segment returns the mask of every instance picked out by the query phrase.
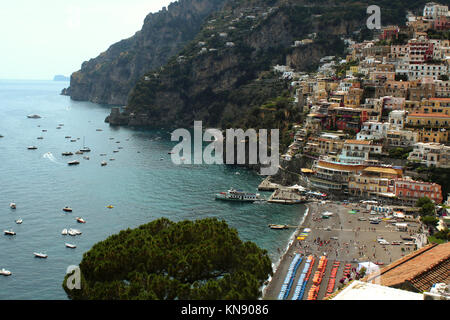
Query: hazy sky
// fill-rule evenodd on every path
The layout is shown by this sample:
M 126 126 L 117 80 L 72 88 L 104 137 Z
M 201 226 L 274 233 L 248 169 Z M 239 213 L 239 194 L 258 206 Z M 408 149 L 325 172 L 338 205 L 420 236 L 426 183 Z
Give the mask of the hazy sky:
M 116 42 L 131 36 L 137 31 L 141 29 L 145 16 L 151 12 L 156 12 L 176 0 L 29 0 L 0 0 L 0 79 L 52 79 L 55 74 L 62 74 L 68 76 L 73 72 L 79 70 L 83 62 L 97 56 L 111 45 Z

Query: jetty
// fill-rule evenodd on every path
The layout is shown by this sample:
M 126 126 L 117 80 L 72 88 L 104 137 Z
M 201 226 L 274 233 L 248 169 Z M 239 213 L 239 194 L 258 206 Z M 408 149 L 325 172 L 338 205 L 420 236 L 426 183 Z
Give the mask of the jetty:
M 287 204 L 299 204 L 307 202 L 308 199 L 306 197 L 299 194 L 291 189 L 276 189 L 273 193 L 269 198 L 268 202 L 270 203 Z
M 278 184 L 277 184 L 270 182 L 269 177 L 265 178 L 258 187 L 258 190 L 261 191 L 274 191 L 280 188 L 281 186 Z

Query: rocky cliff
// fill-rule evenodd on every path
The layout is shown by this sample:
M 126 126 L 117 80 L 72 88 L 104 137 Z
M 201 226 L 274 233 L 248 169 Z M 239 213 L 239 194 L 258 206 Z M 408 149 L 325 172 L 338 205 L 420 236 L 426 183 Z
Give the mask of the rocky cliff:
M 106 51 L 102 53 L 97 57 L 83 63 L 80 70 L 71 74 L 70 87 L 63 90 L 62 94 L 69 95 L 73 100 L 90 101 L 103 104 L 120 105 L 126 104 L 130 92 L 138 80 L 149 70 L 158 68 L 166 63 L 170 57 L 178 53 L 186 43 L 193 39 L 200 29 L 206 17 L 215 11 L 221 9 L 225 0 L 178 0 L 159 12 L 149 14 L 145 19 L 142 29 L 133 36 L 114 44 Z

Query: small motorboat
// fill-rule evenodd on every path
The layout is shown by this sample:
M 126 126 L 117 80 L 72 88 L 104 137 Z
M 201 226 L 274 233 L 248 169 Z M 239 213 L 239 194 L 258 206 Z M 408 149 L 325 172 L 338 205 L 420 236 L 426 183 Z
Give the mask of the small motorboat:
M 96 131 L 100 131 L 99 132 L 104 130 L 100 129 L 96 129 Z
M 87 160 L 91 160 L 90 159 L 88 156 L 84 156 L 83 159 Z
M 30 150 L 34 150 L 39 149 L 35 146 L 28 146 L 27 149 Z
M 64 152 L 63 151 L 62 156 L 71 156 L 74 154 L 71 152 Z
M 86 147 L 84 147 L 81 149 L 79 150 L 84 153 L 85 152 L 90 152 L 91 151 L 90 148 Z
M 106 156 L 108 154 L 103 153 L 101 154 L 99 155 L 101 156 Z
M 59 127 L 56 127 L 56 129 L 61 129 L 61 126 L 57 126 Z
M 83 224 L 87 222 L 82 218 L 81 217 L 77 217 L 76 220 L 78 223 L 83 223 Z
M 76 245 L 68 243 L 65 243 L 65 246 L 69 248 L 73 248 L 72 249 L 76 248 Z
M 111 161 L 115 161 L 115 159 L 113 158 L 108 159 Z
M 47 132 L 47 129 L 42 129 L 42 132 Z
M 68 235 L 73 236 L 81 235 L 82 233 L 82 232 L 76 229 L 69 229 L 68 231 Z
M 65 136 L 66 139 L 71 139 L 71 136 Z
M 76 151 L 75 154 L 80 155 L 84 153 L 80 151 Z
M 165 159 L 161 157 L 160 160 L 161 161 L 163 161 Z
M 4 234 L 6 235 L 13 236 L 11 235 L 16 235 L 16 233 L 12 230 L 4 230 Z
M 18 224 L 22 224 L 23 222 L 24 221 L 20 218 L 17 220 L 15 220 L 15 223 Z
M 47 254 L 34 252 L 33 255 L 34 253 L 35 257 L 45 259 L 49 256 Z
M 14 203 L 10 203 L 10 208 L 12 209 L 16 209 L 16 204 Z
M 284 229 L 288 229 L 288 227 L 289 226 L 285 225 L 269 224 L 268 226 L 272 229 L 282 230 Z
M 3 268 L 0 270 L 0 275 L 6 276 L 10 276 L 12 274 L 11 271 L 7 270 Z
M 41 136 L 37 137 L 38 141 L 39 140 L 45 139 Z
M 38 119 L 42 117 L 36 114 L 30 114 L 32 115 L 27 115 L 27 118 L 34 119 Z
M 66 228 L 62 230 L 61 235 L 67 235 L 68 234 L 68 230 Z
M 64 124 L 58 124 L 58 126 L 64 126 Z
M 116 141 L 116 143 L 120 143 L 120 141 Z
M 107 205 L 109 206 L 106 206 L 106 208 L 110 208 L 110 209 L 115 207 L 111 205 Z
M 107 164 L 107 162 L 106 161 L 102 161 L 101 164 L 101 166 L 106 166 Z
M 118 150 L 114 150 L 113 153 L 118 153 L 120 151 Z
M 76 142 L 78 140 L 76 139 L 71 139 L 70 142 Z
M 118 149 L 123 149 L 123 147 L 118 147 Z
M 69 167 L 70 166 L 74 165 L 78 165 L 81 163 L 79 161 L 75 160 L 68 162 Z
M 71 208 L 67 206 L 62 209 L 62 210 L 66 212 L 72 212 L 73 211 L 72 208 Z

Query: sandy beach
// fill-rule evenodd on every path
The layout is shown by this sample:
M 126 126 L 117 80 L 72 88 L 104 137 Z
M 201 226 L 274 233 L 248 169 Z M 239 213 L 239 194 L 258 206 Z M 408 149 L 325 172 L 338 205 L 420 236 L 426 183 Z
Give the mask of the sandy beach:
M 378 264 L 382 267 L 391 263 L 414 250 L 414 246 L 409 245 L 400 237 L 409 236 L 419 232 L 420 224 L 415 222 L 409 222 L 408 231 L 398 231 L 394 225 L 386 221 L 376 224 L 371 224 L 368 219 L 373 217 L 365 204 L 355 203 L 344 203 L 329 201 L 308 202 L 308 213 L 302 225 L 296 231 L 292 242 L 280 259 L 273 276 L 263 293 L 263 299 L 277 299 L 282 285 L 294 256 L 298 253 L 304 257 L 294 277 L 294 282 L 287 299 L 291 299 L 307 257 L 312 254 L 316 259 L 312 269 L 312 275 L 317 269 L 318 261 L 321 256 L 326 255 L 329 261 L 325 270 L 317 299 L 324 299 L 332 267 L 335 261 L 339 261 L 340 265 L 337 272 L 335 290 L 340 286 L 339 280 L 343 277 L 344 268 L 345 264 L 351 264 L 351 268 L 356 268 L 360 262 L 370 261 Z M 312 229 L 308 236 L 303 240 L 297 240 L 297 236 L 306 228 Z M 303 299 L 307 299 L 307 293 L 312 285 L 311 279 L 307 284 Z M 326 220 L 321 217 L 323 212 L 333 212 L 332 216 Z M 378 243 L 377 238 L 382 238 L 389 242 L 389 246 Z M 292 230 L 271 230 L 271 232 L 292 232 Z M 403 242 L 398 245 L 391 245 L 392 241 Z

